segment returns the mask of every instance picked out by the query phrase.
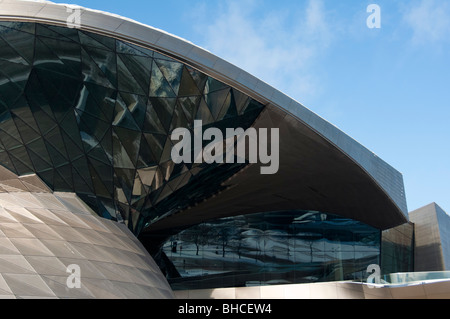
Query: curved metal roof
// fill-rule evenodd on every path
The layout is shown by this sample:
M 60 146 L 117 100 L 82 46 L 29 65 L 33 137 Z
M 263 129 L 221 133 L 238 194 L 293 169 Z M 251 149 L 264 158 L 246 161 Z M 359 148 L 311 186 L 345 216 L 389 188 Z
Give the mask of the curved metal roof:
M 408 216 L 402 175 L 372 152 L 301 104 L 243 70 L 205 50 L 187 41 L 163 31 L 120 16 L 70 5 L 58 4 L 45 1 L 29 1 L 3 0 L 0 9 L 0 20 L 36 22 L 71 27 L 67 21 L 73 9 L 80 9 L 80 24 L 77 28 L 130 42 L 162 53 L 189 65 L 245 93 L 267 106 L 255 123 L 253 127 L 280 127 L 280 171 L 274 176 L 260 175 L 258 165 L 252 165 L 224 183 L 227 190 L 194 207 L 164 219 L 153 225 L 148 229 L 161 229 L 178 224 L 199 222 L 209 218 L 237 214 L 286 209 L 302 209 L 321 210 L 360 220 L 378 228 L 386 229 L 407 221 Z

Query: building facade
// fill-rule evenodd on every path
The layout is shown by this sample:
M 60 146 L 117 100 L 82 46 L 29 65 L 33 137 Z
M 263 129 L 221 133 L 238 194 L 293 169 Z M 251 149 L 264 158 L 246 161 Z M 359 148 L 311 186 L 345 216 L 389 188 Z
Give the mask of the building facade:
M 300 283 L 366 279 L 369 265 L 381 265 L 389 272 L 412 271 L 414 266 L 413 226 L 409 221 L 402 175 L 370 151 L 305 107 L 237 67 L 182 39 L 122 17 L 78 7 L 51 3 L 4 0 L 0 6 L 0 164 L 8 182 L 1 185 L 5 192 L 46 192 L 61 200 L 60 194 L 68 194 L 83 204 L 83 212 L 101 224 L 113 225 L 134 236 L 136 258 L 128 253 L 128 259 L 136 259 L 140 265 L 108 262 L 125 252 L 91 241 L 83 243 L 99 249 L 99 254 L 80 253 L 80 263 L 101 263 L 110 276 L 102 275 L 112 290 L 119 286 L 126 289 L 128 281 L 140 286 L 138 295 L 143 298 L 173 297 L 172 290 Z M 179 162 L 174 160 L 173 151 L 177 144 L 171 134 L 181 127 L 196 136 L 197 131 L 203 136 L 213 128 L 226 140 L 228 129 L 247 131 L 277 130 L 280 140 L 271 140 L 270 146 L 276 147 L 279 163 L 275 174 L 262 174 L 263 163 L 253 162 L 250 149 L 238 159 L 239 137 L 230 143 L 234 155 L 229 162 Z M 40 181 L 38 189 L 16 188 L 17 180 L 26 181 L 28 175 Z M 203 139 L 199 145 L 191 144 L 183 151 L 194 154 L 199 150 L 206 151 L 210 145 Z M 60 293 L 52 289 L 53 297 L 77 297 L 66 286 Z M 56 247 L 47 257 L 57 257 L 67 267 L 64 256 L 57 256 Z M 80 208 L 65 205 L 64 209 L 77 215 Z M 11 296 L 22 296 L 25 291 L 10 289 Z M 51 288 L 47 279 L 40 277 L 42 287 Z M 28 269 L 37 276 L 41 276 L 37 267 Z M 40 208 L 52 212 L 52 208 L 44 203 Z M 41 241 L 43 251 L 52 244 Z M 110 256 L 100 260 L 88 259 L 97 256 Z M 109 271 L 123 276 L 118 281 Z M 111 297 L 129 297 L 123 292 Z M 116 271 L 122 267 L 128 268 L 129 272 Z M 89 291 L 91 298 L 101 296 Z M 73 242 L 79 242 L 74 232 Z

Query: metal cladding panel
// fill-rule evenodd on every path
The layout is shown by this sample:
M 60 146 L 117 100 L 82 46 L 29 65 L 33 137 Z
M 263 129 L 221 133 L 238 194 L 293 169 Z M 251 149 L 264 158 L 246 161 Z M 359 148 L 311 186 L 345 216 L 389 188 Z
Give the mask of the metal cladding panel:
M 111 299 L 170 299 L 174 297 L 173 293 L 165 278 L 154 261 L 141 244 L 125 225 L 98 217 L 75 194 L 65 193 L 53 193 L 35 176 L 15 177 L 6 169 L 0 167 L 0 298 Z

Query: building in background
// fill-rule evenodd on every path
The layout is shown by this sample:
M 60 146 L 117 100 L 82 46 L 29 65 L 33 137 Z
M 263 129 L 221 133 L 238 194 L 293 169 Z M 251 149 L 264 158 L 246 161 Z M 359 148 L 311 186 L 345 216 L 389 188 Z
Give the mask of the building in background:
M 5 295 L 17 297 L 27 296 L 26 276 L 33 274 L 38 290 L 29 289 L 31 296 L 74 297 L 130 297 L 152 298 L 173 297 L 172 290 L 207 289 L 339 281 L 366 281 L 369 265 L 379 265 L 383 273 L 412 272 L 422 253 L 414 252 L 415 224 L 409 220 L 402 175 L 366 148 L 305 107 L 237 67 L 182 39 L 122 17 L 78 7 L 51 3 L 4 0 L 0 6 L 0 141 L 1 189 L 5 194 L 5 202 L 1 202 L 1 217 L 12 220 L 14 225 L 0 223 L 11 260 L 21 260 L 21 267 L 12 262 L 0 268 L 5 284 Z M 201 132 L 217 127 L 225 136 L 227 129 L 278 129 L 279 170 L 274 174 L 261 174 L 261 165 L 250 160 L 219 163 L 175 163 L 170 155 L 175 144 L 170 135 L 176 128 L 188 128 L 195 136 L 195 121 L 202 121 Z M 101 288 L 86 287 L 85 295 L 64 285 L 64 275 L 69 264 L 80 264 L 83 279 L 101 282 Z M 94 227 L 86 231 L 78 219 L 89 218 L 102 227 L 116 227 L 125 233 L 116 233 L 119 239 Z M 43 198 L 39 193 L 53 194 L 52 201 L 39 201 L 36 207 L 25 202 L 25 198 Z M 54 224 L 54 214 L 76 221 L 63 229 Z M 50 232 L 31 232 L 34 226 L 30 219 Z M 79 258 L 71 259 L 63 253 L 68 246 Z M 134 236 L 132 249 L 120 240 L 130 241 L 128 232 Z M 19 203 L 9 205 L 8 196 L 19 198 Z M 77 201 L 81 208 L 64 200 L 67 196 Z M 22 232 L 8 232 L 11 227 L 28 229 Z M 30 176 L 38 186 L 25 184 Z M 41 260 L 34 260 L 35 253 L 43 254 Z M 64 205 L 61 210 L 51 205 Z

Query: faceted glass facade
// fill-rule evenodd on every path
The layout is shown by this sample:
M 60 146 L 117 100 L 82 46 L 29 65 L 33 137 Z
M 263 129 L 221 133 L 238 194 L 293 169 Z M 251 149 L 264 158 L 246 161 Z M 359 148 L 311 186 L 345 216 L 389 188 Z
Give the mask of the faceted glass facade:
M 193 129 L 194 120 L 202 120 L 205 129 L 211 126 L 221 128 L 250 128 L 264 106 L 239 91 L 165 55 L 119 40 L 80 30 L 34 23 L 0 22 L 0 164 L 18 175 L 35 173 L 54 191 L 74 192 L 102 217 L 127 223 L 129 228 L 137 235 L 148 224 L 161 217 L 199 202 L 220 190 L 220 184 L 247 164 L 175 164 L 171 159 L 172 142 L 169 135 L 175 128 L 182 127 Z
M 285 211 L 279 212 L 263 213 L 224 218 L 193 226 L 174 235 L 162 245 L 162 250 L 152 256 L 165 273 L 173 289 L 188 289 L 230 287 L 343 280 L 364 280 L 368 277 L 367 268 L 370 264 L 380 264 L 381 231 L 360 222 L 325 213 L 309 211 Z

